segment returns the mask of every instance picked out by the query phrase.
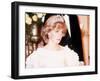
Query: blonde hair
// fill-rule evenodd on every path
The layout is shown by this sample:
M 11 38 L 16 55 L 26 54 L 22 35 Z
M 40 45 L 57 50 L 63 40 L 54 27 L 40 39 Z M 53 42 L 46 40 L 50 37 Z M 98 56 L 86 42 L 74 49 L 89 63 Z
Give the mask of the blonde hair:
M 56 29 L 61 30 L 59 29 L 63 29 L 63 33 L 66 34 L 67 30 L 67 26 L 66 25 L 63 17 L 59 15 L 60 16 L 55 15 L 57 16 L 52 16 L 48 18 L 41 30 L 41 35 L 45 43 L 49 43 L 48 42 L 49 37 L 48 39 L 48 33 L 52 30 L 56 28 Z

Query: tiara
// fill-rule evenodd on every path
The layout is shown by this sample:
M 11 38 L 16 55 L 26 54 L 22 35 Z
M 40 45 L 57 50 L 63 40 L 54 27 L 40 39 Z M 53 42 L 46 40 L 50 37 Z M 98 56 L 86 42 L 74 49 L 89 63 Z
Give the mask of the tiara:
M 47 19 L 46 24 L 48 25 L 52 25 L 57 22 L 65 22 L 63 16 L 57 15 L 53 16 L 52 16 Z

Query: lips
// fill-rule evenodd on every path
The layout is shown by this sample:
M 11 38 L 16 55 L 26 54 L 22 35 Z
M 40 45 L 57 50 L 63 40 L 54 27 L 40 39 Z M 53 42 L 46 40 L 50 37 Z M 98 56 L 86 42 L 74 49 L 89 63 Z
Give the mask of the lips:
M 59 41 L 62 39 L 55 39 Z

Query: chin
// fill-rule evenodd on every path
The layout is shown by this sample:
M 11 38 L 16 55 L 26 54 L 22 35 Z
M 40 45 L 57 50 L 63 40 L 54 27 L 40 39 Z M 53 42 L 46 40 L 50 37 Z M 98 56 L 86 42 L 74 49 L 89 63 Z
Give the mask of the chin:
M 61 42 L 59 41 L 55 41 L 56 44 L 59 44 Z
M 53 43 L 58 44 L 60 43 L 60 40 L 52 40 Z

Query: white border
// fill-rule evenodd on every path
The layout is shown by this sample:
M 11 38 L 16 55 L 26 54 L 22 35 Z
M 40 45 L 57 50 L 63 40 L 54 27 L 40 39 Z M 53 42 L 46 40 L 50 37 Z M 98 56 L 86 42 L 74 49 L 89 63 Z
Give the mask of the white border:
M 19 74 L 20 76 L 27 75 L 31 75 L 46 74 L 65 73 L 81 72 L 95 71 L 95 14 L 94 10 L 84 9 L 80 9 L 64 8 L 59 8 L 49 7 L 29 6 L 21 6 L 23 5 L 19 6 L 19 40 L 20 38 L 19 43 Z M 33 69 L 25 69 L 25 12 L 37 12 L 52 13 L 59 13 L 63 12 L 65 14 L 80 14 L 89 15 L 90 17 L 90 65 L 88 66 L 73 67 L 61 68 L 49 68 Z

